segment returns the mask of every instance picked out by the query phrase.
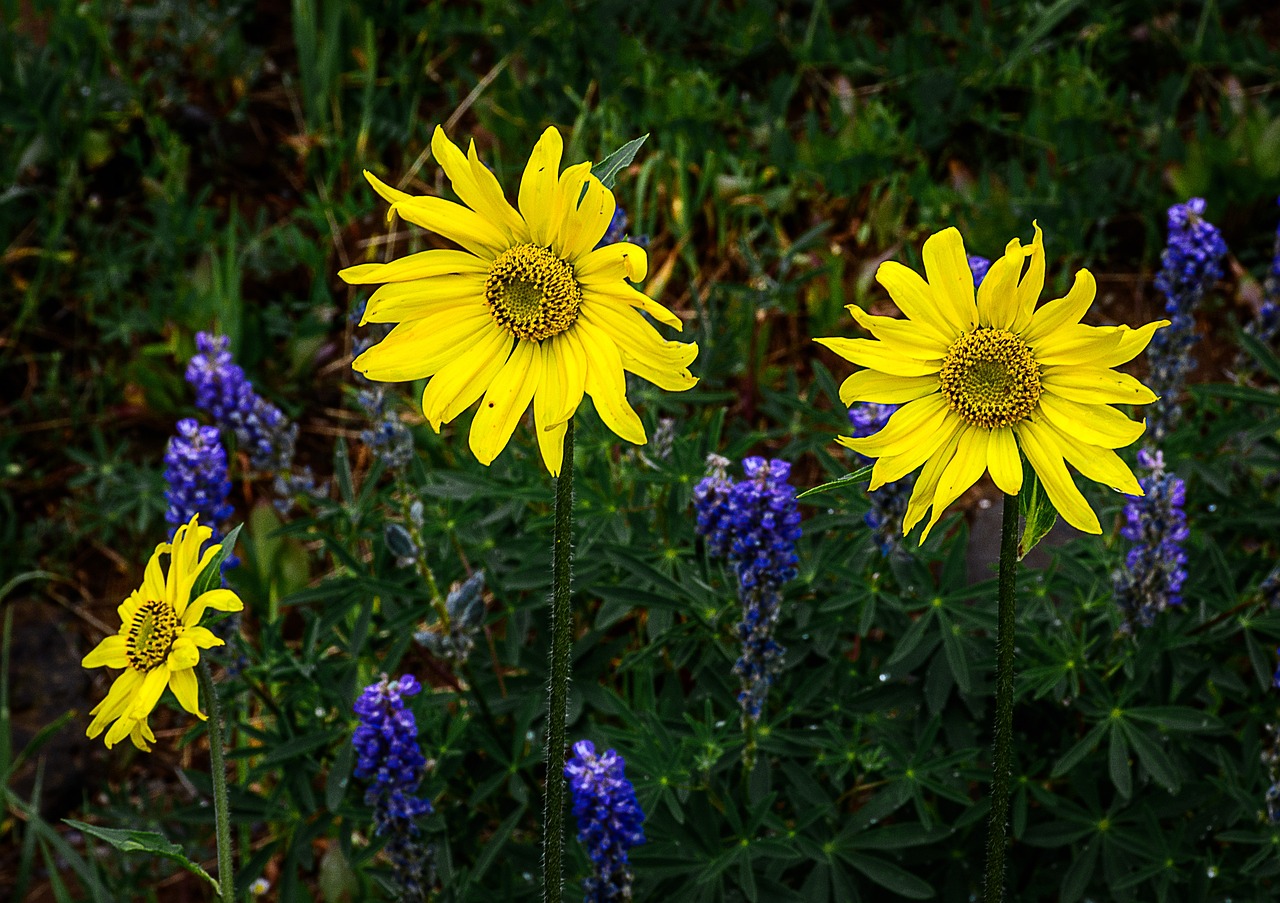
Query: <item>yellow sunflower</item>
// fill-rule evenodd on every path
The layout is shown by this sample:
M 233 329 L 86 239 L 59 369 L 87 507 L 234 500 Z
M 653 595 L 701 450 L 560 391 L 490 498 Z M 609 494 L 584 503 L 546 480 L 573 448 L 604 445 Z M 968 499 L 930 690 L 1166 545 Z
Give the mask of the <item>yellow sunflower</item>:
M 1071 525 L 1084 532 L 1101 533 L 1098 519 L 1072 480 L 1063 459 L 1089 479 L 1130 495 L 1144 494 L 1138 482 L 1113 449 L 1129 445 L 1144 432 L 1145 422 L 1133 422 L 1112 404 L 1149 404 L 1157 397 L 1134 377 L 1111 369 L 1140 354 L 1164 319 L 1138 328 L 1086 326 L 1079 322 L 1094 299 L 1097 284 L 1089 270 L 1080 269 L 1068 294 L 1036 309 L 1046 269 L 1041 229 L 1028 248 L 1013 238 L 975 292 L 962 237 L 953 227 L 932 236 L 923 245 L 923 261 L 928 280 L 892 260 L 881 265 L 876 275 L 906 319 L 870 315 L 851 305 L 853 318 L 875 339 L 822 338 L 815 340 L 864 369 L 847 378 L 840 389 L 842 403 L 871 402 L 901 405 L 880 432 L 861 439 L 839 437 L 839 442 L 876 461 L 869 490 L 899 479 L 923 465 L 903 521 L 904 535 L 933 507 L 922 542 L 946 508 L 988 470 L 1003 493 L 1018 494 L 1023 481 L 1022 455 L 1035 470 L 1052 504 Z
M 643 423 L 627 401 L 624 370 L 674 392 L 689 389 L 698 382 L 686 369 L 698 353 L 697 345 L 664 340 L 640 312 L 680 331 L 682 324 L 671 312 L 632 286 L 647 274 L 647 253 L 634 243 L 619 242 L 597 249 L 616 209 L 613 196 L 584 162 L 560 171 L 563 139 L 549 127 L 535 146 L 522 176 L 516 210 L 506 199 L 497 180 L 477 156 L 473 142 L 465 155 L 436 127 L 431 150 L 465 206 L 436 197 L 408 195 L 365 173 L 370 183 L 400 217 L 452 240 L 466 250 L 427 250 L 384 264 L 363 264 L 340 271 L 340 277 L 350 284 L 386 283 L 369 298 L 362 323 L 398 323 L 382 341 L 357 357 L 352 366 L 373 381 L 404 381 L 430 377 L 422 398 L 423 414 L 436 432 L 481 398 L 468 440 L 476 459 L 487 465 L 502 451 L 531 400 L 541 454 L 552 475 L 559 474 L 567 425 L 585 394 L 591 397 L 603 422 L 620 437 L 637 445 L 647 442 Z
M 117 634 L 107 637 L 81 661 L 85 668 L 106 667 L 126 669 L 115 680 L 105 698 L 90 713 L 95 716 L 87 731 L 87 737 L 96 738 L 109 722 L 115 721 L 104 738 L 108 749 L 127 735 L 138 748 L 148 752 L 155 737 L 146 721 L 167 685 L 185 710 L 205 720 L 198 703 L 198 684 L 194 669 L 199 661 L 199 649 L 223 645 L 223 641 L 198 623 L 207 609 L 238 611 L 244 607 L 242 601 L 229 589 L 213 589 L 191 600 L 194 581 L 221 548 L 215 543 L 201 552 L 201 546 L 212 537 L 212 529 L 197 524 L 198 516 L 177 529 L 171 543 L 159 543 L 147 564 L 142 585 L 117 608 L 122 624 Z M 167 574 L 162 571 L 160 558 L 169 555 Z

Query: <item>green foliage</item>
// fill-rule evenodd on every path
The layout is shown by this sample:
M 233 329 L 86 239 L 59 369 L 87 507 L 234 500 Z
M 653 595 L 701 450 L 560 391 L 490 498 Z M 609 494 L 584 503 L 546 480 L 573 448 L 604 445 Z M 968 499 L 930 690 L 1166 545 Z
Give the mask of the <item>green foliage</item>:
M 647 289 L 684 316 L 700 386 L 679 396 L 632 386 L 651 437 L 664 417 L 676 424 L 670 450 L 620 448 L 587 404 L 580 415 L 571 736 L 618 748 L 638 789 L 649 842 L 633 851 L 638 899 L 824 901 L 969 898 L 979 880 L 987 790 L 995 590 L 980 555 L 983 521 L 950 517 L 921 548 L 884 559 L 864 528 L 863 472 L 830 439 L 848 427 L 836 386 L 847 371 L 808 340 L 851 331 L 842 305 L 881 303 L 873 269 L 887 256 L 913 263 L 924 234 L 955 222 L 974 252 L 992 256 L 1036 217 L 1050 236 L 1050 288 L 1081 263 L 1143 285 L 1159 254 L 1164 207 L 1200 191 L 1245 267 L 1267 256 L 1279 183 L 1274 23 L 1245 4 L 913 4 L 869 13 L 853 2 L 681 3 L 391 3 L 297 0 L 287 9 L 175 1 L 119 3 L 5 4 L 0 43 L 0 201 L 5 327 L 0 464 L 0 585 L 39 569 L 76 584 L 100 621 L 133 585 L 164 527 L 160 457 L 174 420 L 193 411 L 182 373 L 197 329 L 222 329 L 259 389 L 302 423 L 301 458 L 331 480 L 331 497 L 283 516 L 237 471 L 240 566 L 226 576 L 246 602 L 242 637 L 224 651 L 240 888 L 270 874 L 277 900 L 389 898 L 388 871 L 352 766 L 353 699 L 382 673 L 416 673 L 429 691 L 414 699 L 436 812 L 421 823 L 451 900 L 536 899 L 552 490 L 527 429 L 486 469 L 466 449 L 467 414 L 437 436 L 411 413 L 421 385 L 391 391 L 414 432 L 417 456 L 401 473 L 386 473 L 356 438 L 365 425 L 347 375 L 349 293 L 333 275 L 341 267 L 435 245 L 416 229 L 382 244 L 381 209 L 359 175 L 368 166 L 415 193 L 448 193 L 426 151 L 435 124 L 476 144 L 510 192 L 542 127 L 561 126 L 570 160 L 594 159 L 641 133 L 648 141 L 600 164 L 652 258 Z M 1276 557 L 1280 365 L 1272 347 L 1214 334 L 1214 350 L 1249 353 L 1259 378 L 1195 386 L 1191 418 L 1165 448 L 1170 469 L 1187 479 L 1192 563 L 1183 606 L 1133 634 L 1122 631 L 1109 583 L 1127 548 L 1114 529 L 1119 501 L 1090 490 L 1107 533 L 1100 539 L 1048 534 L 1049 563 L 1020 577 L 1010 895 L 1026 901 L 1260 899 L 1275 893 L 1280 835 L 1262 816 L 1279 616 L 1257 592 Z M 796 485 L 834 490 L 808 499 L 797 579 L 788 589 L 778 636 L 789 652 L 758 731 L 759 765 L 743 774 L 737 699 L 734 577 L 702 554 L 689 504 L 706 455 L 765 452 L 796 462 Z M 0 705 L 0 769 L 22 889 L 43 869 L 55 899 L 156 899 L 175 865 L 86 856 L 49 823 L 40 788 L 18 793 L 13 777 L 76 719 L 56 722 L 15 753 L 8 708 Z M 152 797 L 138 798 L 139 758 L 90 772 L 82 818 L 164 834 L 192 861 L 208 858 L 212 821 L 202 728 L 192 724 Z M 412 636 L 438 622 L 441 592 L 482 567 L 488 579 L 484 623 L 465 667 L 435 657 Z M 1130 323 L 1145 298 L 1102 315 Z M 571 881 L 590 866 L 571 842 Z M 1048 529 L 1028 519 L 1027 551 Z

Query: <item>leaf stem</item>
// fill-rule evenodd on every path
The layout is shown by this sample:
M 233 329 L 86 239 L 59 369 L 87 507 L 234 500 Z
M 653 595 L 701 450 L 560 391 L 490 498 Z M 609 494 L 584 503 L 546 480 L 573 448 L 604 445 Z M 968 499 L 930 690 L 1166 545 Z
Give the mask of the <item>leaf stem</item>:
M 223 714 L 207 660 L 202 659 L 199 663 L 199 675 L 209 709 L 208 728 L 217 843 L 219 894 L 222 903 L 235 903 L 235 880 L 224 748 Z
M 1019 504 L 1017 495 L 1005 494 L 1003 507 L 998 586 L 998 622 L 996 646 L 996 697 L 993 754 L 993 768 L 983 903 L 1000 903 L 1004 897 L 1004 878 L 1012 757 L 1012 728 L 1016 595 L 1017 535 Z
M 562 864 L 563 850 L 565 777 L 563 773 L 566 744 L 566 727 L 572 633 L 572 613 L 570 604 L 574 447 L 574 420 L 570 418 L 564 439 L 562 467 L 556 482 L 552 554 L 553 578 L 550 625 L 551 635 L 548 721 L 546 751 L 546 787 L 543 850 L 543 903 L 561 903 L 563 887 Z

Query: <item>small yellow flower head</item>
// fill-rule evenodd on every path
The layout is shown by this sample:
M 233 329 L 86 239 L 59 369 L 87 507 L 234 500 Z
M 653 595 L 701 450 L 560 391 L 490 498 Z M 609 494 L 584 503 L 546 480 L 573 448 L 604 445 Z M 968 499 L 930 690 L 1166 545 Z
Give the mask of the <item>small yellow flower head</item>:
M 1079 270 L 1067 296 L 1036 307 L 1044 281 L 1046 263 L 1041 230 L 1034 224 L 1034 240 L 1028 248 L 1013 238 L 975 292 L 962 237 L 953 227 L 929 237 L 922 250 L 927 280 L 892 260 L 881 265 L 876 277 L 905 315 L 903 319 L 870 315 L 853 305 L 848 310 L 873 339 L 824 338 L 815 340 L 863 368 L 845 380 L 840 391 L 842 403 L 869 402 L 901 405 L 880 432 L 862 439 L 839 437 L 839 442 L 876 461 L 869 489 L 873 491 L 922 467 L 903 522 L 905 535 L 932 509 L 922 543 L 947 507 L 987 471 L 1003 492 L 1017 495 L 1023 481 L 1022 456 L 1032 465 L 1054 507 L 1071 524 L 1084 532 L 1101 533 L 1099 521 L 1068 473 L 1066 462 L 1088 478 L 1130 495 L 1142 495 L 1141 487 L 1114 449 L 1129 445 L 1142 434 L 1146 422 L 1133 422 L 1112 404 L 1149 404 L 1157 397 L 1136 379 L 1111 369 L 1139 355 L 1164 320 L 1139 327 L 1093 327 L 1079 323 L 1095 297 L 1096 284 L 1089 270 Z
M 373 381 L 402 381 L 430 378 L 421 401 L 424 415 L 435 431 L 481 399 L 468 436 L 472 452 L 487 466 L 505 447 L 517 423 L 532 402 L 540 452 L 551 474 L 559 475 L 567 426 L 585 395 L 590 395 L 603 422 L 620 437 L 637 445 L 647 442 L 644 426 L 626 398 L 625 372 L 633 373 L 667 390 L 683 391 L 697 384 L 687 368 L 697 355 L 697 345 L 664 340 L 640 311 L 677 330 L 683 327 L 678 317 L 631 285 L 647 274 L 647 254 L 637 245 L 622 241 L 596 249 L 616 211 L 613 195 L 591 172 L 590 162 L 561 169 L 562 138 L 549 127 L 534 147 L 519 188 L 518 209 L 507 201 L 496 178 L 479 160 L 473 142 L 465 155 L 436 127 L 431 150 L 465 206 L 441 198 L 413 196 L 390 187 L 366 171 L 371 186 L 391 205 L 389 212 L 454 241 L 465 250 L 428 250 L 384 264 L 363 264 L 340 271 L 340 277 L 350 284 L 386 283 L 370 297 L 362 323 L 398 323 L 384 341 L 360 354 L 352 366 Z
M 117 608 L 122 624 L 117 634 L 107 637 L 81 661 L 85 668 L 106 667 L 125 669 L 114 681 L 105 699 L 90 712 L 95 716 L 86 733 L 94 739 L 113 721 L 104 739 L 108 749 L 127 735 L 138 748 L 148 752 L 155 737 L 146 721 L 167 685 L 185 710 L 204 720 L 198 704 L 198 684 L 194 669 L 199 661 L 199 649 L 223 645 L 223 641 L 198 623 L 207 609 L 241 611 L 244 603 L 228 589 L 213 589 L 191 600 L 194 581 L 222 547 L 214 543 L 201 553 L 201 547 L 212 537 L 212 529 L 198 525 L 196 516 L 189 523 L 178 528 L 171 543 L 159 543 L 146 567 L 142 586 Z M 161 556 L 169 556 L 167 573 L 162 570 Z

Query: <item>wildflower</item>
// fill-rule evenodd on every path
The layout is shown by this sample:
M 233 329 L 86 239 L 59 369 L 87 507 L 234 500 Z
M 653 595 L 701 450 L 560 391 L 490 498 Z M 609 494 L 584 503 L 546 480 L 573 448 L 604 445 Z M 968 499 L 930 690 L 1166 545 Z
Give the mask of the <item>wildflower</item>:
M 758 721 L 770 686 L 779 670 L 786 650 L 773 637 L 780 610 L 783 585 L 795 577 L 795 542 L 801 534 L 800 516 L 789 477 L 790 466 L 786 461 L 751 457 L 742 462 L 747 479 L 730 485 L 724 469 L 728 462 L 716 455 L 708 459 L 713 472 L 695 487 L 695 503 L 698 509 L 698 532 L 705 537 L 709 555 L 728 558 L 734 565 L 743 620 L 736 626 L 743 650 L 734 668 L 742 686 L 738 697 L 745 721 Z
M 1119 533 L 1134 544 L 1127 555 L 1124 569 L 1117 573 L 1114 582 L 1116 600 L 1126 618 L 1125 630 L 1131 630 L 1134 622 L 1146 627 L 1152 624 L 1157 613 L 1172 605 L 1181 605 L 1181 588 L 1187 576 L 1185 566 L 1187 558 L 1182 545 L 1189 536 L 1184 509 L 1185 485 L 1181 479 L 1166 471 L 1162 452 L 1143 449 L 1138 454 L 1139 465 L 1149 474 L 1140 481 L 1146 496 L 1132 499 L 1125 506 L 1125 523 Z
M 413 713 L 405 708 L 404 698 L 419 693 L 422 687 L 412 675 L 404 675 L 394 683 L 384 675 L 380 681 L 365 688 L 353 707 L 360 721 L 352 739 L 357 758 L 355 776 L 371 783 L 365 794 L 365 804 L 373 807 L 375 834 L 388 837 L 385 849 L 392 863 L 394 879 L 403 900 L 424 900 L 434 881 L 432 863 L 434 851 L 419 840 L 416 819 L 433 811 L 430 801 L 416 795 L 426 764 L 417 742 L 417 726 Z
M 876 492 L 868 493 L 870 508 L 863 520 L 873 532 L 882 554 L 886 556 L 900 547 L 900 534 L 898 528 L 906 512 L 909 495 L 914 483 L 914 477 L 909 475 L 903 479 L 879 488 Z M 891 404 L 861 403 L 850 408 L 849 415 L 854 437 L 865 437 L 877 432 L 884 427 L 899 405 Z M 868 460 L 864 456 L 858 455 L 864 461 Z
M 461 664 L 465 663 L 474 646 L 476 633 L 481 625 L 485 611 L 483 595 L 485 584 L 485 571 L 479 570 L 466 580 L 452 588 L 445 600 L 445 612 L 448 621 L 441 620 L 429 628 L 414 633 L 415 640 L 439 657 Z
M 362 389 L 357 394 L 357 401 L 373 423 L 360 434 L 361 439 L 388 470 L 395 470 L 406 465 L 413 455 L 413 438 L 408 428 L 401 420 L 392 406 L 388 405 L 385 390 L 381 387 Z
M 624 209 L 619 205 L 614 211 L 604 235 L 594 248 L 598 249 L 626 240 L 627 234 L 628 218 Z
M 1244 330 L 1265 344 L 1271 344 L 1280 332 L 1280 224 L 1276 230 L 1276 235 L 1272 259 L 1263 284 L 1263 301 L 1257 315 L 1245 326 Z
M 988 259 L 984 257 L 976 255 L 967 255 L 967 259 L 974 283 L 975 288 L 979 287 L 990 269 L 992 262 Z
M 252 897 L 260 897 L 268 893 L 271 887 L 271 883 L 263 877 L 259 877 L 252 882 L 249 887 L 249 892 Z
M 233 510 L 227 499 L 231 486 L 227 478 L 227 457 L 217 428 L 199 425 L 194 419 L 186 418 L 177 423 L 177 435 L 169 440 L 164 460 L 167 466 L 164 475 L 168 487 L 165 493 L 166 508 L 165 519 L 174 531 L 197 515 L 201 516 L 212 530 L 212 537 L 215 542 L 222 536 L 218 525 L 229 517 Z
M 640 311 L 677 330 L 681 320 L 626 281 L 644 279 L 648 257 L 641 247 L 624 241 L 596 249 L 617 209 L 613 196 L 583 162 L 559 173 L 563 142 L 554 127 L 546 130 L 534 148 L 519 189 L 518 211 L 507 202 L 496 179 L 477 157 L 473 143 L 466 156 L 436 128 L 431 148 L 466 207 L 437 197 L 417 197 L 395 190 L 366 171 L 369 182 L 391 205 L 391 212 L 456 242 L 466 250 L 428 250 L 385 264 L 361 264 L 338 274 L 350 284 L 386 283 L 370 297 L 361 323 L 399 323 L 385 339 L 356 358 L 352 366 L 374 381 L 401 381 L 430 377 L 421 403 L 427 420 L 435 430 L 481 399 L 469 433 L 470 447 L 480 462 L 490 464 L 508 442 L 518 420 L 532 401 L 539 449 L 551 474 L 559 475 L 566 428 L 585 394 L 591 396 L 602 420 L 614 433 L 634 444 L 646 443 L 644 426 L 626 399 L 625 372 L 633 373 L 668 390 L 682 391 L 697 384 L 686 368 L 697 355 L 697 345 L 664 341 Z
M 695 485 L 693 493 L 696 516 L 696 532 L 705 539 L 709 556 L 716 558 L 724 558 L 728 556 L 732 539 L 728 517 L 728 499 L 733 487 L 727 476 L 728 459 L 712 453 L 707 459 L 708 474 Z
M 1204 295 L 1223 276 L 1222 261 L 1227 252 L 1227 247 L 1218 230 L 1203 218 L 1205 200 L 1194 197 L 1185 204 L 1176 204 L 1168 209 L 1168 241 L 1162 256 L 1162 269 L 1155 279 L 1155 287 L 1165 296 L 1165 312 L 1172 325 L 1153 338 L 1149 350 L 1150 372 L 1148 381 L 1161 400 L 1151 410 L 1150 437 L 1158 445 L 1181 416 L 1179 398 L 1187 375 L 1196 365 L 1190 349 L 1199 340 L 1195 333 L 1195 313 Z
M 1029 249 L 1012 239 L 975 292 L 961 235 L 952 227 L 927 239 L 922 253 L 929 282 L 892 260 L 881 265 L 876 276 L 905 314 L 905 319 L 868 315 L 854 305 L 848 309 L 874 339 L 821 338 L 817 341 L 865 369 L 845 379 L 840 396 L 846 406 L 858 401 L 901 405 L 881 431 L 867 438 L 838 437 L 841 443 L 876 460 L 869 489 L 873 491 L 922 467 L 902 522 L 905 535 L 932 509 L 922 543 L 947 507 L 988 470 L 1003 493 L 1016 494 L 1023 483 L 1022 452 L 1036 471 L 1054 507 L 1078 530 L 1100 534 L 1098 519 L 1069 475 L 1063 458 L 1088 478 L 1135 495 L 1143 490 L 1113 449 L 1135 442 L 1144 429 L 1110 405 L 1150 403 L 1156 396 L 1134 378 L 1110 369 L 1137 356 L 1165 320 L 1140 327 L 1090 327 L 1079 322 L 1095 295 L 1095 282 L 1088 270 L 1080 270 L 1068 295 L 1035 309 L 1044 280 L 1045 256 L 1039 226 Z M 1030 268 L 1019 278 L 1028 257 Z
M 126 736 L 140 749 L 148 752 L 155 737 L 146 721 L 167 685 L 183 709 L 205 720 L 198 703 L 198 684 L 194 669 L 199 661 L 199 650 L 223 645 L 223 641 L 199 623 L 206 610 L 241 611 L 244 603 L 229 589 L 217 588 L 191 599 L 194 581 L 222 547 L 215 543 L 200 551 L 213 534 L 209 527 L 198 525 L 198 515 L 176 530 L 172 541 L 157 545 L 145 569 L 143 583 L 117 609 L 122 623 L 118 633 L 106 638 L 81 661 L 84 668 L 107 667 L 125 669 L 114 681 L 105 699 L 89 713 L 95 716 L 85 734 L 94 739 L 112 722 L 104 740 L 108 749 Z M 167 573 L 162 569 L 160 558 L 169 555 Z
M 593 874 L 584 881 L 585 903 L 621 903 L 632 900 L 632 874 L 628 864 L 628 855 L 631 848 L 646 841 L 643 830 L 644 814 L 639 805 L 632 785 L 625 775 L 625 762 L 613 748 L 598 756 L 591 740 L 581 740 L 573 745 L 574 756 L 565 764 L 564 773 L 569 782 L 573 798 L 573 810 L 579 826 L 579 839 L 585 845 L 593 866 Z

